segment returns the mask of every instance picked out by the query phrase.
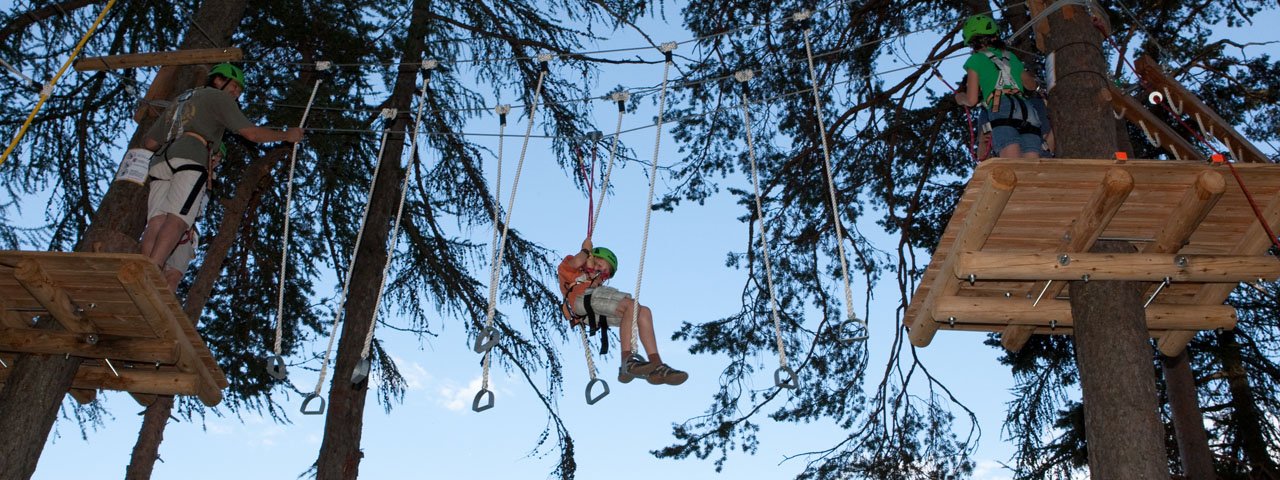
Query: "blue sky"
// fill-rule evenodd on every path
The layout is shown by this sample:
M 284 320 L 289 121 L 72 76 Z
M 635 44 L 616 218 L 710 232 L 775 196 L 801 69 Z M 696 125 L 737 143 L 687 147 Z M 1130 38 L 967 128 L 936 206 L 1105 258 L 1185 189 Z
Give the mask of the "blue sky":
M 671 424 L 702 414 L 718 384 L 718 375 L 728 360 L 688 354 L 686 345 L 668 340 L 678 323 L 713 320 L 738 310 L 745 272 L 724 268 L 724 254 L 746 249 L 748 227 L 736 219 L 744 212 L 731 196 L 722 193 L 701 205 L 684 204 L 673 213 L 654 212 L 641 301 L 653 308 L 664 360 L 691 373 L 691 380 L 681 387 L 651 386 L 641 381 L 622 386 L 615 378 L 617 356 L 598 362 L 613 394 L 595 406 L 586 406 L 581 394 L 588 377 L 576 336 L 560 346 L 567 370 L 560 412 L 575 441 L 580 478 L 652 479 L 664 477 L 703 478 L 715 475 L 711 462 L 656 460 L 646 452 L 670 444 Z M 477 415 L 469 410 L 471 399 L 480 386 L 478 359 L 457 322 L 445 321 L 438 338 L 417 339 L 396 332 L 380 335 L 409 381 L 405 401 L 386 413 L 371 401 L 365 415 L 362 472 L 365 478 L 439 477 L 444 478 L 541 478 L 553 468 L 556 451 L 529 452 L 546 423 L 543 407 L 520 379 L 494 369 L 495 409 Z M 285 405 L 292 423 L 278 424 L 255 415 L 207 418 L 203 423 L 171 423 L 166 431 L 155 479 L 293 478 L 307 469 L 317 454 L 324 418 L 295 414 L 301 398 L 291 397 Z M 999 439 L 1012 378 L 996 361 L 1001 352 L 982 345 L 983 335 L 944 332 L 918 354 L 928 369 L 977 414 L 983 434 L 975 478 L 985 480 L 1009 478 L 997 463 L 1010 457 L 1011 447 Z M 549 156 L 551 140 L 533 139 L 511 223 L 524 236 L 566 254 L 576 251 L 582 238 L 585 197 Z M 61 420 L 47 445 L 35 479 L 118 477 L 125 467 L 141 421 L 140 408 L 124 393 L 100 395 L 113 418 L 82 440 L 75 421 Z M 614 189 L 597 228 L 596 243 L 618 251 L 622 266 L 614 287 L 632 291 L 646 204 L 647 167 L 632 163 L 615 172 Z M 725 478 L 768 479 L 791 477 L 803 469 L 803 458 L 784 462 L 785 456 L 827 448 L 845 435 L 830 424 L 777 424 L 764 420 L 758 454 L 732 456 L 724 468 Z M 899 294 L 891 282 L 883 282 L 873 302 L 867 388 L 874 387 L 891 343 Z M 659 83 L 661 66 L 605 66 L 595 89 L 599 94 L 619 84 L 640 87 Z M 649 17 L 641 25 L 657 42 L 690 38 L 679 25 L 677 8 L 666 8 L 671 21 Z M 654 129 L 626 133 L 623 138 L 644 160 L 650 158 Z M 762 355 L 754 388 L 771 389 L 776 356 Z M 624 31 L 590 48 L 615 48 L 645 44 L 636 34 Z M 934 37 L 928 33 L 903 44 L 911 58 L 919 62 Z M 611 104 L 601 102 L 596 105 L 598 129 L 609 132 L 616 116 Z M 655 112 L 648 103 L 624 121 L 624 129 L 650 123 Z M 316 372 L 294 368 L 290 380 L 304 392 L 314 387 Z M 508 138 L 504 187 L 509 186 L 520 138 Z M 679 160 L 677 147 L 664 132 L 660 163 L 667 166 Z M 869 223 L 860 226 L 881 248 L 890 249 L 896 242 Z M 496 132 L 496 119 L 480 119 L 469 131 Z M 489 230 L 461 232 L 478 242 L 488 242 Z M 941 67 L 949 79 L 959 74 L 958 61 Z M 724 183 L 747 189 L 749 179 L 737 176 Z M 508 133 L 523 133 L 523 125 L 514 114 Z M 862 305 L 863 284 L 855 283 L 855 303 Z M 659 179 L 658 195 L 674 186 Z M 885 58 L 881 69 L 898 67 Z M 30 204 L 40 206 L 46 199 L 32 198 Z M 838 293 L 837 278 L 827 285 Z

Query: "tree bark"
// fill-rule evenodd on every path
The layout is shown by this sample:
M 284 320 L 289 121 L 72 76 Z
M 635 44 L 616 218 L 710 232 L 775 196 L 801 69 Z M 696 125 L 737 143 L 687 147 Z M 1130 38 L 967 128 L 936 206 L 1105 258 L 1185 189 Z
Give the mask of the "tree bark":
M 1086 438 L 1089 448 L 1089 463 L 1092 479 L 1168 479 L 1162 425 L 1159 418 L 1153 366 L 1141 295 L 1143 283 L 1118 281 L 1075 281 L 1069 286 L 1085 416 Z M 1099 96 L 1107 82 L 1107 67 L 1101 51 L 1102 36 L 1083 9 L 1068 5 L 1049 17 L 1049 30 L 1044 43 L 1055 56 L 1055 86 L 1050 93 L 1058 149 L 1063 158 L 1111 158 L 1118 147 L 1115 123 L 1110 108 Z M 1134 252 L 1129 243 L 1100 241 L 1092 249 L 1096 252 Z
M 1221 357 L 1224 371 L 1227 375 L 1228 386 L 1231 396 L 1230 404 L 1237 436 L 1236 442 L 1242 449 L 1251 472 L 1258 478 L 1280 478 L 1280 468 L 1269 454 L 1266 439 L 1261 428 L 1262 423 L 1268 421 L 1258 410 L 1253 389 L 1250 384 L 1244 365 L 1236 333 L 1232 331 L 1222 331 L 1217 334 L 1217 339 L 1222 352 Z
M 22 355 L 16 361 L 7 387 L 0 390 L 0 438 L 11 439 L 0 446 L 0 480 L 25 480 L 33 475 L 64 395 L 69 389 L 80 362 L 76 359 Z M 127 182 L 113 182 L 100 204 L 89 228 L 77 247 L 77 251 L 101 251 L 135 253 L 137 248 L 136 240 L 145 224 L 145 211 L 137 206 L 146 204 L 146 191 L 142 186 Z M 194 19 L 212 38 L 225 44 L 243 17 L 246 0 L 222 0 L 203 4 Z M 189 89 L 202 80 L 204 68 L 198 67 L 182 67 L 177 84 Z M 194 27 L 186 35 L 182 48 L 210 48 L 216 46 Z M 155 119 L 148 118 L 141 121 L 130 142 L 135 147 Z M 169 92 L 168 97 L 172 98 L 175 92 Z
M 402 59 L 389 104 L 400 112 L 393 125 L 380 161 L 381 166 L 365 223 L 363 240 L 357 247 L 359 256 L 353 266 L 351 285 L 343 314 L 343 323 L 331 382 L 324 434 L 317 463 L 316 480 L 356 479 L 362 454 L 360 448 L 364 410 L 367 397 L 368 379 L 356 385 L 351 382 L 352 373 L 360 358 L 364 340 L 371 328 L 383 269 L 388 260 L 387 249 L 392 219 L 399 200 L 401 179 L 410 171 L 401 167 L 401 158 L 405 148 L 405 132 L 417 126 L 410 125 L 410 109 L 415 91 L 419 84 L 419 63 L 423 58 L 429 0 L 414 0 L 412 14 L 403 51 Z
M 1216 478 L 1212 456 L 1203 422 L 1203 415 L 1199 406 L 1194 376 L 1190 366 L 1189 350 L 1185 350 L 1176 357 L 1161 356 L 1167 393 L 1180 459 L 1185 477 L 1190 480 L 1212 480 Z

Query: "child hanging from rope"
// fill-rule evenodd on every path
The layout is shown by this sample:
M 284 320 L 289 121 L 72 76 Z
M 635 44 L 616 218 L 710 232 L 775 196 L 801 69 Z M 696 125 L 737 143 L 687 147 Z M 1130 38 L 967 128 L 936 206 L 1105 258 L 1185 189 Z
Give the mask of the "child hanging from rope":
M 1005 48 L 1003 40 L 997 36 L 998 28 L 990 16 L 981 14 L 968 17 L 962 29 L 963 40 L 975 51 L 965 63 L 966 79 L 962 88 L 955 96 L 957 103 L 968 106 L 979 106 L 981 92 L 981 105 L 988 109 L 992 128 L 992 146 L 1001 158 L 1038 158 L 1043 154 L 1041 129 L 1047 120 L 1027 98 L 1027 94 L 1035 91 L 1036 83 L 1019 58 Z
M 149 169 L 148 219 L 142 242 L 142 254 L 148 256 L 152 262 L 163 269 L 166 260 L 194 222 L 196 211 L 204 195 L 210 171 L 208 161 L 212 149 L 221 141 L 227 129 L 254 143 L 279 142 L 296 143 L 302 139 L 302 131 L 298 129 L 280 131 L 253 125 L 238 107 L 237 100 L 244 90 L 244 73 L 239 67 L 223 62 L 210 70 L 205 87 L 191 90 L 179 95 L 174 105 L 168 109 L 146 134 L 143 147 L 154 152 Z
M 602 284 L 616 274 L 618 263 L 616 255 L 607 248 L 593 247 L 591 239 L 587 238 L 577 254 L 565 257 L 558 267 L 557 275 L 561 291 L 565 298 L 562 310 L 573 326 L 585 322 L 595 332 L 598 328 L 602 333 L 602 353 L 607 351 L 607 326 L 620 327 L 620 340 L 623 350 L 618 380 L 625 384 L 636 378 L 644 378 L 651 384 L 679 385 L 687 380 L 688 374 L 663 363 L 657 347 L 651 310 L 644 306 L 639 306 L 639 312 L 633 312 L 637 302 L 630 295 Z M 630 350 L 631 344 L 633 314 L 638 320 L 639 340 L 648 355 L 648 362 Z

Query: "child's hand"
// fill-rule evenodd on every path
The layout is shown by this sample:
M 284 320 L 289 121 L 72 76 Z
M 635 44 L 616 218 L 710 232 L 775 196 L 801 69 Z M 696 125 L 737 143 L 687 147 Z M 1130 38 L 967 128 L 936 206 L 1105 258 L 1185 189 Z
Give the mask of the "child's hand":
M 585 251 L 589 252 L 592 250 L 593 246 L 592 242 L 590 238 L 585 238 L 582 244 L 582 249 Z

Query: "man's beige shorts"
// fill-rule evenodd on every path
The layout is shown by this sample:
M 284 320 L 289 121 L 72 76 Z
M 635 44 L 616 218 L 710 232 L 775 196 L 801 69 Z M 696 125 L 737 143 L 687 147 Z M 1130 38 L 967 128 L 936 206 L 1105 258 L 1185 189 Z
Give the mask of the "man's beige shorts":
M 148 219 L 165 214 L 172 214 L 178 216 L 189 226 L 193 224 L 201 205 L 201 200 L 205 193 L 205 184 L 207 173 L 190 169 L 174 170 L 189 165 L 199 166 L 200 164 L 191 160 L 175 158 L 165 162 L 161 162 L 151 167 L 148 172 L 151 178 L 148 199 Z
M 170 268 L 176 270 L 185 274 L 190 264 L 195 258 L 197 249 L 199 242 L 199 238 L 197 230 L 193 228 L 187 231 L 183 238 L 171 254 L 166 260 L 166 268 Z
M 587 289 L 583 294 L 574 300 L 573 309 L 575 315 L 588 315 L 583 300 L 590 295 L 592 308 L 597 315 L 606 315 L 607 324 L 614 327 L 620 326 L 622 320 L 618 315 L 618 306 L 621 301 L 632 298 L 630 294 L 621 292 L 614 288 L 606 286 Z

